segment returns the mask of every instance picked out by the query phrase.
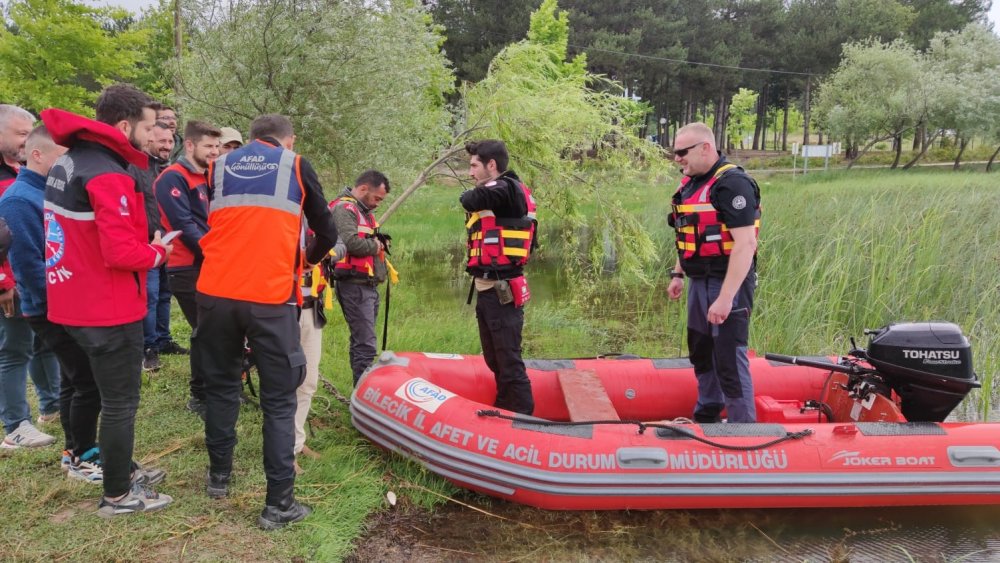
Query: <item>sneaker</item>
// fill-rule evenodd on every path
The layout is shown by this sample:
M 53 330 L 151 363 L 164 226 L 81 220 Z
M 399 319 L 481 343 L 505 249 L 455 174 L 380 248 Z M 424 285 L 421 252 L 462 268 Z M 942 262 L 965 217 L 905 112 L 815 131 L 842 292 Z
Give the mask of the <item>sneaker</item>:
M 63 473 L 68 473 L 72 460 L 72 456 L 69 450 L 63 450 L 61 455 L 60 468 Z
M 102 496 L 98 509 L 98 515 L 104 518 L 109 518 L 120 515 L 159 510 L 170 504 L 173 499 L 168 495 L 155 492 L 149 485 L 135 481 L 133 481 L 130 490 L 122 499 L 112 500 Z
M 79 480 L 94 484 L 99 484 L 103 482 L 103 471 L 98 448 L 95 447 L 90 449 L 81 456 L 73 458 L 70 463 L 67 472 L 67 479 Z
M 42 447 L 50 445 L 54 443 L 56 439 L 52 436 L 44 433 L 40 431 L 27 420 L 23 420 L 15 430 L 8 434 L 0 444 L 0 448 L 5 449 L 15 449 L 23 447 Z
M 60 412 L 56 410 L 56 412 L 48 414 L 40 414 L 37 420 L 38 425 L 48 424 L 56 422 L 60 420 Z
M 164 470 L 157 468 L 147 468 L 138 462 L 133 460 L 132 463 L 132 482 L 140 482 L 146 485 L 154 485 L 163 482 L 167 475 Z
M 228 496 L 228 489 L 231 477 L 231 473 L 215 473 L 208 469 L 206 477 L 206 492 L 209 497 L 215 499 L 223 498 Z
M 305 505 L 293 500 L 290 507 L 286 510 L 282 510 L 276 506 L 266 505 L 258 519 L 258 523 L 259 527 L 265 530 L 276 530 L 282 528 L 288 524 L 300 521 L 306 518 L 312 511 L 311 507 Z
M 189 350 L 181 346 L 174 341 L 170 339 L 166 344 L 159 346 L 159 352 L 164 354 L 175 355 L 189 355 Z
M 204 421 L 206 417 L 207 406 L 204 401 L 195 397 L 190 397 L 187 403 L 186 408 L 190 411 L 196 414 Z
M 162 366 L 159 356 L 159 352 L 157 350 L 150 348 L 145 349 L 142 364 L 143 371 L 152 371 L 159 370 Z

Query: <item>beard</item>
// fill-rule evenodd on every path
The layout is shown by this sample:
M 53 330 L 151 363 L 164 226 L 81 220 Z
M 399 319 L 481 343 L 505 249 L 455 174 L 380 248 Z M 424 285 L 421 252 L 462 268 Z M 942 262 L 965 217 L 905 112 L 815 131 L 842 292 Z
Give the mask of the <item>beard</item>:
M 209 166 L 208 160 L 200 157 L 196 155 L 192 155 L 192 159 L 197 166 L 202 169 L 207 170 Z
M 130 144 L 137 150 L 141 152 L 145 152 L 143 147 L 143 143 L 141 143 L 135 138 L 134 133 L 135 129 L 133 128 L 130 134 L 128 139 Z
M 24 146 L 16 147 L 4 144 L 0 144 L 0 156 L 1 156 L 8 161 L 19 162 L 24 162 L 26 155 Z

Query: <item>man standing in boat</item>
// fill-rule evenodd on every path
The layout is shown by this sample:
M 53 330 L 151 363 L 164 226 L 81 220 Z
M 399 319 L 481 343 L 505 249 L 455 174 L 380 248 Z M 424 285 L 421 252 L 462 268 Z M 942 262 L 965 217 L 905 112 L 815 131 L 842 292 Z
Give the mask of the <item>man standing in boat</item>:
M 495 377 L 497 388 L 495 406 L 530 416 L 534 409 L 531 387 L 521 355 L 521 346 L 524 317 L 523 305 L 530 296 L 522 269 L 535 245 L 536 224 L 535 204 L 530 191 L 514 172 L 507 169 L 509 157 L 505 144 L 497 139 L 466 143 L 466 150 L 470 156 L 470 176 L 476 181 L 476 188 L 464 192 L 460 197 L 460 202 L 469 215 L 467 223 L 469 253 L 467 267 L 477 293 L 476 313 L 484 358 Z
M 694 411 L 695 422 L 719 422 L 724 407 L 729 422 L 756 422 L 753 388 L 747 352 L 749 324 L 756 281 L 755 262 L 760 216 L 760 191 L 755 181 L 741 168 L 729 163 L 717 149 L 713 131 L 703 123 L 691 123 L 678 130 L 672 157 L 682 168 L 683 178 L 673 198 L 669 223 L 676 230 L 678 257 L 667 292 L 671 299 L 680 299 L 686 277 L 689 281 L 687 333 L 689 354 L 698 382 L 698 398 Z

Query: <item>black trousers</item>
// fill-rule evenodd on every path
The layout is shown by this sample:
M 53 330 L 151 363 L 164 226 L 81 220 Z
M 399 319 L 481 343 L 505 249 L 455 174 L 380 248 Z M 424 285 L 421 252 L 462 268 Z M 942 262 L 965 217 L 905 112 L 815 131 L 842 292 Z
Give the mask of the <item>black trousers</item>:
M 477 293 L 476 313 L 484 358 L 488 366 L 494 374 L 497 387 L 497 396 L 494 406 L 515 412 L 529 415 L 533 413 L 534 405 L 530 383 L 522 357 L 522 334 L 524 318 L 523 308 L 516 307 L 512 304 L 502 305 L 495 290 L 488 290 Z
M 196 297 L 196 285 L 201 268 L 180 270 L 168 270 L 168 283 L 170 292 L 176 298 L 184 316 L 192 330 L 192 334 L 190 358 L 190 368 L 191 374 L 189 384 L 191 396 L 203 401 L 205 400 L 203 369 L 201 361 L 201 352 L 196 349 L 193 344 L 195 336 L 198 330 L 198 309 Z
M 299 308 L 289 304 L 267 305 L 197 294 L 199 329 L 193 343 L 204 359 L 204 380 L 207 409 L 205 432 L 211 472 L 227 473 L 232 470 L 233 450 L 237 442 L 236 425 L 240 408 L 241 372 L 245 337 L 249 342 L 258 368 L 260 405 L 263 412 L 263 453 L 265 474 L 267 478 L 267 505 L 277 505 L 294 483 L 294 418 L 297 406 L 296 389 L 304 381 L 306 359 L 300 344 Z
M 89 359 L 86 353 L 69 334 L 64 326 L 50 322 L 44 315 L 36 317 L 26 317 L 28 324 L 39 339 L 55 353 L 60 365 L 60 419 L 65 437 L 65 449 L 76 457 L 96 446 L 97 425 L 101 407 L 101 396 L 91 370 Z
M 143 335 L 142 320 L 127 324 L 105 327 L 65 327 L 67 332 L 86 354 L 95 381 L 100 392 L 101 408 L 99 441 L 103 471 L 104 494 L 109 497 L 121 496 L 129 490 L 134 443 L 135 418 L 140 399 L 141 367 L 143 356 Z

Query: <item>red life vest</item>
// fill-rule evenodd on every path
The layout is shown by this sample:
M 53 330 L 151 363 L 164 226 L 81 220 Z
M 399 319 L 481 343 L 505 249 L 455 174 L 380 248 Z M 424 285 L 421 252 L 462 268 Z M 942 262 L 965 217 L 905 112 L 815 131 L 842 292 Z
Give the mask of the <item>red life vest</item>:
M 374 256 L 355 256 L 348 253 L 334 265 L 334 275 L 335 279 L 354 278 L 370 279 L 374 277 Z M 362 213 L 355 198 L 346 195 L 338 198 L 330 205 L 331 209 L 337 206 L 341 206 L 353 212 L 357 219 L 358 229 L 357 234 L 360 239 L 372 238 L 378 230 L 378 223 L 370 212 Z
M 466 225 L 468 236 L 468 260 L 467 264 L 469 268 L 501 271 L 515 267 L 523 266 L 528 260 L 534 245 L 537 224 L 536 213 L 536 205 L 529 189 L 522 181 L 518 185 L 526 200 L 527 214 L 519 218 L 499 218 L 490 210 L 482 210 L 471 213 Z
M 676 231 L 678 249 L 683 259 L 688 260 L 695 258 L 708 258 L 731 255 L 734 240 L 729 230 L 721 220 L 720 215 L 711 202 L 711 188 L 724 173 L 737 167 L 732 164 L 726 164 L 719 167 L 715 173 L 705 184 L 679 203 L 673 204 L 672 223 Z M 759 232 L 761 212 L 759 202 L 755 208 L 755 234 Z M 686 175 L 681 181 L 675 200 L 679 199 L 684 188 L 692 179 Z

